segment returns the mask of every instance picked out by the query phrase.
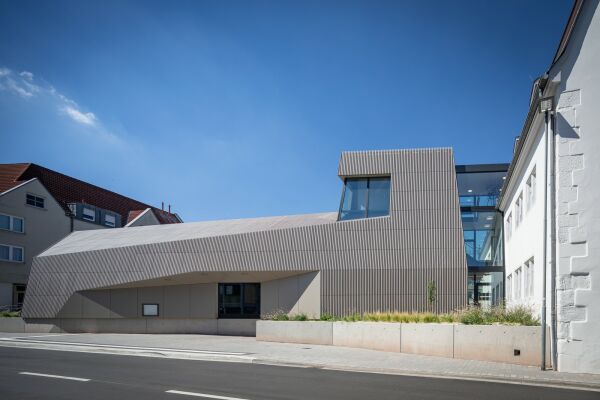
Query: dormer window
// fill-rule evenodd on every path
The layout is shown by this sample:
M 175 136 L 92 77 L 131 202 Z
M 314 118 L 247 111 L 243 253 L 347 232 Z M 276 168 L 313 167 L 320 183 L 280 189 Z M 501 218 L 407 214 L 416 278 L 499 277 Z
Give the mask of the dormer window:
M 385 216 L 389 216 L 390 196 L 390 177 L 370 177 L 368 178 L 346 178 L 344 184 L 344 189 L 338 220 L 342 221 L 349 220 Z
M 96 214 L 94 209 L 84 207 L 83 209 L 82 218 L 87 221 L 94 222 L 95 220 L 95 214 Z
M 105 215 L 105 225 L 111 227 L 115 227 L 116 225 L 116 219 L 114 215 L 107 215 L 109 214 Z

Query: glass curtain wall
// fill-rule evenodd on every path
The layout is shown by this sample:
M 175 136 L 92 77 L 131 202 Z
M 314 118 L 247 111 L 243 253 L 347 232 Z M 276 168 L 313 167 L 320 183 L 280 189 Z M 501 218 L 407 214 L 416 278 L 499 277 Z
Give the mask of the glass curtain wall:
M 490 165 L 477 165 L 457 166 L 456 169 L 465 247 L 468 269 L 467 285 L 468 289 L 468 304 L 486 307 L 502 304 L 504 297 L 504 254 L 503 231 L 503 216 L 496 208 L 509 164 L 492 164 Z

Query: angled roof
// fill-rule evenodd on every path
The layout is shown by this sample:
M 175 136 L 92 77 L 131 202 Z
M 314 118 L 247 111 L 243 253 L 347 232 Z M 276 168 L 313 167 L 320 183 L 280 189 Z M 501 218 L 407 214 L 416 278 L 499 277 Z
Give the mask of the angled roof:
M 336 222 L 337 218 L 337 212 L 284 216 L 196 222 L 177 224 L 144 226 L 105 230 L 98 230 L 76 231 L 41 254 L 40 257 L 62 254 L 152 244 L 239 234 L 318 225 Z
M 18 179 L 29 166 L 29 163 L 16 163 L 14 164 L 0 164 L 0 194 L 15 187 L 24 182 Z
M 15 164 L 0 164 L 0 194 L 15 187 L 30 179 L 37 178 L 65 210 L 69 212 L 68 203 L 74 202 L 90 204 L 120 214 L 123 221 L 128 221 L 129 211 L 151 209 L 161 224 L 169 224 L 182 222 L 176 214 L 158 209 L 136 200 L 63 174 L 32 163 L 19 163 Z
M 126 223 L 127 224 L 131 223 L 132 222 L 138 218 L 141 215 L 149 209 L 142 209 L 140 210 L 135 210 L 129 211 L 128 217 Z

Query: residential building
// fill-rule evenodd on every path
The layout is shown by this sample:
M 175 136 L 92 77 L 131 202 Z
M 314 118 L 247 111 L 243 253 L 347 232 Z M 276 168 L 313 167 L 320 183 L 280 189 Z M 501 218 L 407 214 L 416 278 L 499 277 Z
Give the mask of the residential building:
M 29 321 L 38 321 L 69 331 L 185 332 L 210 333 L 254 333 L 254 319 L 277 312 L 306 314 L 315 318 L 325 314 L 342 315 L 382 310 L 447 312 L 467 305 L 467 268 L 454 161 L 451 148 L 435 149 L 345 152 L 341 156 L 338 172 L 344 186 L 339 212 L 304 215 L 207 222 L 76 232 L 41 254 L 34 262 L 22 316 Z M 427 299 L 427 288 L 432 282 L 436 288 L 436 299 L 431 305 Z
M 9 308 L 19 308 L 23 301 L 33 258 L 46 249 L 74 231 L 181 222 L 177 215 L 151 207 L 138 201 L 59 173 L 35 164 L 0 164 L 0 307 Z
M 499 205 L 504 214 L 505 225 L 507 304 L 532 306 L 550 329 L 547 339 L 552 345 L 552 365 L 560 371 L 598 373 L 600 369 L 600 245 L 600 180 L 600 98 L 595 94 L 600 93 L 600 11 L 598 0 L 583 1 L 577 0 L 548 72 L 535 81 L 532 91 L 529 112 L 517 145 Z

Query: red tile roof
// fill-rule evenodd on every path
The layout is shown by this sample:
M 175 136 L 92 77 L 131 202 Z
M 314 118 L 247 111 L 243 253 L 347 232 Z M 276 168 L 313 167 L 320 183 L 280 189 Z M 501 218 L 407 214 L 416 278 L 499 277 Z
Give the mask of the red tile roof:
M 19 164 L 0 164 L 0 193 L 10 189 L 30 179 L 37 178 L 65 210 L 69 211 L 67 204 L 72 202 L 85 203 L 120 214 L 124 225 L 128 222 L 130 212 L 141 212 L 150 207 L 162 225 L 182 222 L 176 214 L 161 210 L 138 201 L 119 194 L 32 163 L 21 163 Z
M 133 221 L 134 220 L 141 214 L 146 210 L 144 209 L 142 210 L 135 210 L 129 211 L 128 217 L 125 224 L 127 224 Z
M 30 163 L 18 163 L 16 164 L 0 164 L 0 193 L 4 192 L 22 183 L 23 182 L 19 182 L 20 175 L 29 167 Z

